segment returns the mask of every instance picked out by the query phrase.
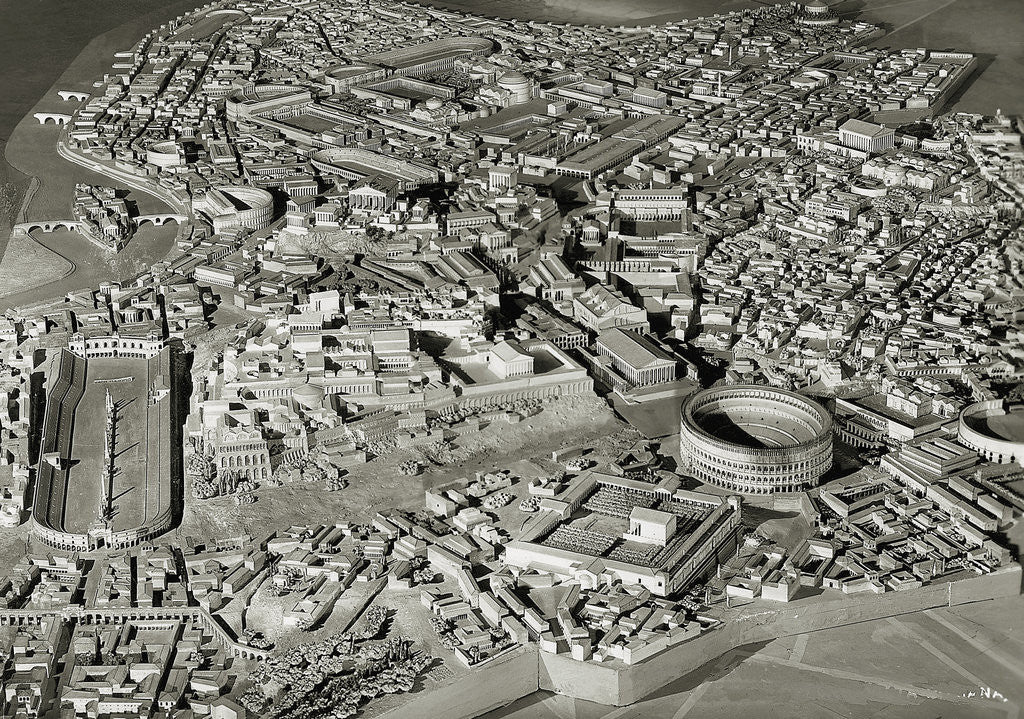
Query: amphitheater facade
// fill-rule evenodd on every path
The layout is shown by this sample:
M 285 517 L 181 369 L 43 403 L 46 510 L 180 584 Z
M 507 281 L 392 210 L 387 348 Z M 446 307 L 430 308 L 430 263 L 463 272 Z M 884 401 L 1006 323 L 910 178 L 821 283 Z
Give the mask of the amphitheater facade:
M 833 437 L 832 420 L 827 410 L 817 403 L 794 392 L 757 385 L 733 385 L 696 392 L 682 404 L 680 422 L 680 453 L 684 470 L 701 481 L 745 494 L 799 491 L 816 485 L 831 467 L 833 460 Z
M 1024 403 L 996 399 L 976 403 L 965 407 L 958 420 L 958 438 L 961 443 L 977 452 L 991 462 L 1024 465 Z

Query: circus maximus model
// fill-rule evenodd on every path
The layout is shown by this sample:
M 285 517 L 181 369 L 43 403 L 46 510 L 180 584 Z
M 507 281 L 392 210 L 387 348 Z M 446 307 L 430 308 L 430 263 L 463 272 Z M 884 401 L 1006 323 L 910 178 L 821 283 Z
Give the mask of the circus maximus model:
M 738 645 L 1020 592 L 1021 571 L 1009 542 L 1021 515 L 1020 306 L 1021 210 L 1021 137 L 1011 117 L 940 113 L 977 64 L 970 53 L 870 49 L 880 30 L 811 1 L 647 28 L 574 27 L 479 18 L 402 3 L 213 3 L 145 35 L 97 85 L 65 96 L 78 104 L 53 133 L 62 156 L 162 199 L 173 212 L 147 219 L 179 223 L 172 254 L 137 273 L 30 304 L 22 295 L 0 320 L 0 520 L 32 530 L 32 549 L 0 579 L 0 619 L 33 654 L 32 672 L 11 652 L 2 670 L 4 712 L 20 701 L 34 713 L 247 716 L 478 714 L 540 689 L 612 705 L 630 704 Z M 18 231 L 42 233 L 57 225 L 36 219 Z

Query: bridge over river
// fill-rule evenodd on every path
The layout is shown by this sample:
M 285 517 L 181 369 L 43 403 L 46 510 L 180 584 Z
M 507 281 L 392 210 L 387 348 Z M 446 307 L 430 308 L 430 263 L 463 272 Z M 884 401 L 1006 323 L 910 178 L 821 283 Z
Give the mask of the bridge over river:
M 12 230 L 28 233 L 38 230 L 49 233 L 59 229 L 65 229 L 82 232 L 83 223 L 76 220 L 57 219 L 55 220 L 37 220 L 15 224 Z M 137 228 L 148 222 L 158 227 L 170 222 L 181 224 L 189 219 L 185 215 L 173 213 L 143 214 L 132 218 Z

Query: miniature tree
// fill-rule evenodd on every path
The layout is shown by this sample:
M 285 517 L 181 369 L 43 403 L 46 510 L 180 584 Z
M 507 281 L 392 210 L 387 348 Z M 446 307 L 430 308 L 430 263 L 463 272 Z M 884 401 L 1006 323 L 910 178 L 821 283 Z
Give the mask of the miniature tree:
M 252 493 L 258 486 L 256 482 L 250 479 L 246 479 L 236 483 L 235 487 L 235 491 L 239 493 Z
M 423 567 L 413 571 L 413 581 L 417 584 L 430 584 L 434 582 L 437 576 L 436 572 L 428 567 Z
M 198 669 L 202 669 L 206 665 L 207 659 L 205 655 L 198 649 L 194 649 L 189 656 L 189 661 L 195 664 Z
M 428 460 L 437 465 L 444 465 L 450 463 L 453 458 L 452 452 L 449 443 L 443 440 L 438 440 L 425 447 L 423 451 Z
M 439 641 L 442 647 L 449 650 L 453 650 L 459 646 L 459 642 L 453 634 L 449 632 L 440 636 Z
M 326 487 L 327 491 L 338 491 L 345 488 L 347 484 L 345 480 L 339 477 L 333 477 L 328 479 L 326 483 Z
M 414 476 L 419 474 L 422 467 L 420 462 L 416 460 L 410 460 L 399 464 L 399 471 L 406 476 Z
M 210 472 L 210 465 L 206 457 L 198 453 L 192 453 L 189 458 L 186 470 L 187 474 L 198 477 L 207 477 Z
M 449 632 L 451 628 L 451 625 L 449 621 L 439 616 L 433 616 L 429 619 L 431 626 L 436 633 L 440 635 Z
M 378 636 L 386 621 L 390 611 L 385 607 L 378 605 L 374 605 L 368 610 L 364 616 L 365 627 L 362 634 L 364 639 L 372 639 Z
M 258 688 L 252 687 L 242 694 L 239 698 L 239 703 L 251 714 L 255 716 L 263 716 L 268 703 L 268 700 Z
M 315 482 L 324 481 L 326 478 L 326 472 L 320 466 L 313 462 L 310 462 L 303 466 L 301 473 L 303 481 L 310 482 Z
M 81 666 L 89 666 L 98 662 L 99 658 L 98 650 L 94 648 L 93 650 L 86 652 L 75 653 L 75 664 Z
M 578 456 L 567 461 L 565 467 L 567 471 L 574 472 L 579 472 L 584 470 L 590 466 L 590 461 L 582 456 Z
M 229 488 L 232 486 L 235 472 L 229 469 L 219 474 L 218 480 L 219 492 L 221 494 L 227 494 L 233 491 Z
M 245 640 L 248 645 L 257 649 L 268 650 L 274 647 L 274 643 L 263 635 L 261 632 L 248 629 L 245 632 Z
M 492 642 L 496 646 L 504 646 L 507 642 L 509 638 L 507 634 L 503 629 L 497 628 L 492 628 L 489 632 L 489 636 Z
M 200 499 L 209 499 L 218 495 L 218 486 L 213 482 L 206 480 L 194 479 L 192 483 L 192 493 L 195 498 Z

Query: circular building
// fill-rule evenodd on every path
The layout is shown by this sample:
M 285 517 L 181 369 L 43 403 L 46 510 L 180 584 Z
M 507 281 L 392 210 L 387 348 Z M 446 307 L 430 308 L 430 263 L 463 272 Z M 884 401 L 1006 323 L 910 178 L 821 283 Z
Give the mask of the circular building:
M 324 399 L 324 391 L 322 387 L 307 383 L 292 389 L 292 398 L 302 407 L 309 409 L 313 409 L 321 407 Z
M 960 443 L 974 450 L 993 463 L 1018 464 L 1024 468 L 1024 402 L 1010 402 L 996 399 L 977 403 L 967 406 L 960 414 L 958 425 L 958 438 Z
M 242 227 L 255 231 L 268 227 L 273 220 L 273 196 L 265 190 L 256 187 L 223 185 L 209 188 L 204 192 L 197 192 L 193 198 L 193 209 L 203 213 L 209 218 L 216 232 Z
M 174 140 L 154 142 L 147 149 L 147 162 L 158 167 L 163 168 L 179 167 L 185 164 L 184 159 L 184 154 L 180 145 Z
M 509 93 L 509 103 L 512 105 L 522 104 L 530 101 L 533 93 L 532 82 L 524 75 L 517 71 L 508 71 L 499 77 L 497 81 L 498 86 Z
M 798 22 L 804 25 L 811 26 L 830 26 L 839 24 L 840 19 L 836 14 L 832 12 L 827 3 L 822 0 L 809 0 L 809 2 L 804 3 L 801 11 L 797 18 Z
M 752 494 L 797 491 L 816 485 L 832 465 L 832 421 L 827 411 L 817 403 L 793 392 L 759 385 L 732 385 L 697 392 L 684 402 L 681 409 L 680 450 L 683 466 L 694 478 L 737 492 Z

